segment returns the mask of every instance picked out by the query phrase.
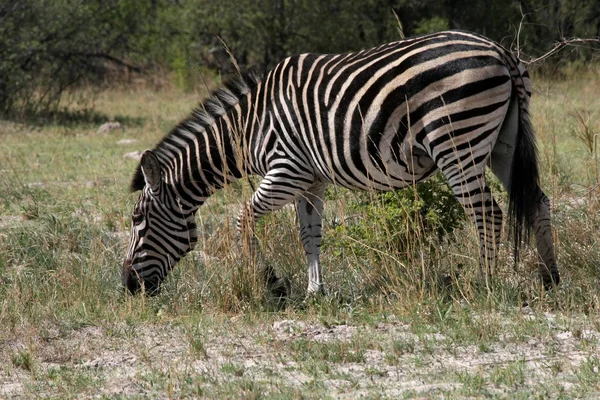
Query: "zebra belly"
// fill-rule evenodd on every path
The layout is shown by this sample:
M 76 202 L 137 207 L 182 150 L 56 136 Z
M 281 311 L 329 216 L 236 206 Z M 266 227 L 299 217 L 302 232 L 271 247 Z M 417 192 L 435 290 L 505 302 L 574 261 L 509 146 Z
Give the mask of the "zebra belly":
M 366 136 L 361 146 L 345 146 L 344 152 L 350 155 L 345 158 L 327 151 L 327 160 L 335 160 L 338 162 L 321 163 L 315 166 L 319 180 L 327 181 L 333 184 L 351 189 L 388 191 L 407 187 L 426 179 L 438 169 L 433 160 L 423 148 L 407 140 L 403 141 L 394 128 L 385 130 L 384 135 L 377 135 L 379 143 L 375 152 L 365 144 Z M 350 164 L 345 160 L 361 160 Z

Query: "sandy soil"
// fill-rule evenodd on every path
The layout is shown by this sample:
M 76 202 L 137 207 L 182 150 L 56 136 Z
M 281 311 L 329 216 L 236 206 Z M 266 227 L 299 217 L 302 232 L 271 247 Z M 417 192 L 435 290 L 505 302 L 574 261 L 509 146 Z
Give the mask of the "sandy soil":
M 594 344 L 600 342 L 600 334 L 592 329 L 580 329 L 574 333 L 557 327 L 543 339 L 532 337 L 519 341 L 502 339 L 482 347 L 477 344 L 459 345 L 440 333 L 414 334 L 408 324 L 391 321 L 370 326 L 330 325 L 281 319 L 271 323 L 247 324 L 238 317 L 221 323 L 217 328 L 176 324 L 131 327 L 124 324 L 103 327 L 91 326 L 63 334 L 50 332 L 43 338 L 34 338 L 33 343 L 16 337 L 1 344 L 0 357 L 0 398 L 16 398 L 66 396 L 85 397 L 112 396 L 165 398 L 184 396 L 197 397 L 186 392 L 186 381 L 199 379 L 205 393 L 220 393 L 220 397 L 228 397 L 226 392 L 220 392 L 219 385 L 230 384 L 235 390 L 235 381 L 260 382 L 266 395 L 281 387 L 297 389 L 300 394 L 310 385 L 319 382 L 318 393 L 337 398 L 350 398 L 379 396 L 394 398 L 400 396 L 435 397 L 446 394 L 468 394 L 471 377 L 482 376 L 491 394 L 506 394 L 529 387 L 533 393 L 547 383 L 552 383 L 559 391 L 572 389 L 580 383 L 580 366 L 599 354 Z M 360 360 L 346 361 L 329 358 L 319 363 L 319 352 L 302 353 L 302 344 L 359 343 L 359 347 L 349 346 L 347 351 L 357 348 L 364 353 Z M 27 350 L 35 356 L 31 369 L 15 365 L 14 356 Z M 67 371 L 74 376 L 84 376 L 89 382 L 67 384 L 63 376 Z M 555 316 L 551 314 L 532 315 L 524 318 L 543 318 L 552 329 Z M 392 351 L 394 343 L 411 344 Z M 506 376 L 509 372 L 517 375 L 514 382 Z M 195 347 L 190 332 L 197 332 Z M 504 376 L 508 384 L 498 380 Z

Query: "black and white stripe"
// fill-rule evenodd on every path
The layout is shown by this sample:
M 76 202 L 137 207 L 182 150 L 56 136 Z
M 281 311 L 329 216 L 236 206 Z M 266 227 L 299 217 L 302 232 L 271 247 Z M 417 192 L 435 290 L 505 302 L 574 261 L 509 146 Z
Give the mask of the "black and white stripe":
M 538 184 L 537 157 L 528 111 L 531 88 L 528 74 L 518 59 L 498 44 L 476 34 L 450 31 L 405 40 L 354 53 L 333 55 L 303 54 L 286 58 L 262 79 L 251 76 L 242 77 L 216 92 L 158 144 L 154 150 L 145 153 L 131 186 L 132 190 L 143 190 L 135 209 L 131 240 L 123 270 L 124 284 L 136 289 L 140 282 L 160 282 L 171 268 L 195 243 L 194 213 L 213 192 L 246 173 L 263 176 L 263 180 L 240 216 L 240 229 L 248 216 L 251 225 L 260 217 L 297 199 L 302 238 L 309 267 L 309 292 L 323 290 L 319 257 L 324 188 L 328 183 L 353 189 L 386 191 L 402 188 L 425 179 L 438 170 L 443 173 L 456 196 L 479 230 L 481 243 L 481 266 L 489 268 L 494 261 L 502 224 L 502 213 L 485 182 L 484 171 L 487 164 L 509 192 L 509 214 L 512 218 L 517 242 L 534 227 L 544 282 L 548 288 L 559 280 L 551 233 L 549 204 Z M 185 236 L 194 239 L 185 244 Z

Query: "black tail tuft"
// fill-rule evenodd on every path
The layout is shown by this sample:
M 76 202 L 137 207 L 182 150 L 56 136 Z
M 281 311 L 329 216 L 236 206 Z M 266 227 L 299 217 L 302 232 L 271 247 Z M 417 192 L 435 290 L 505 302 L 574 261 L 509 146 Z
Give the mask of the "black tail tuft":
M 519 107 L 519 123 L 516 146 L 512 162 L 509 192 L 509 219 L 513 227 L 513 232 L 515 251 L 515 263 L 519 258 L 519 249 L 524 239 L 528 240 L 531 232 L 532 220 L 540 191 L 537 152 L 534 132 L 526 109 Z

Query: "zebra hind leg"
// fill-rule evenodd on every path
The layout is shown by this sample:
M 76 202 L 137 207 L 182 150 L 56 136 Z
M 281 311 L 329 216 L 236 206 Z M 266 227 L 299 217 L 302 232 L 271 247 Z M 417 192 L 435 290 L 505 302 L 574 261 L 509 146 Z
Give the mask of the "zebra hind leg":
M 463 176 L 458 182 L 452 182 L 457 178 L 449 179 L 450 185 L 456 197 L 467 215 L 475 224 L 479 233 L 480 247 L 480 256 L 479 261 L 480 273 L 485 280 L 488 290 L 491 288 L 490 281 L 493 277 L 493 273 L 497 264 L 497 249 L 500 242 L 502 227 L 502 210 L 498 205 L 485 181 L 483 173 L 477 175 L 468 177 Z
M 529 223 L 534 232 L 536 242 L 538 257 L 539 273 L 545 289 L 548 290 L 559 283 L 560 279 L 559 271 L 554 249 L 554 245 L 551 224 L 551 219 L 550 202 L 548 198 L 536 183 L 522 195 L 535 196 L 535 205 L 533 213 L 525 223 Z M 510 192 L 510 186 L 511 170 L 513 159 L 513 155 L 515 148 L 516 137 L 510 136 L 511 126 L 509 123 L 501 132 L 501 136 L 492 153 L 490 164 L 492 171 L 500 180 L 506 190 Z M 512 129 L 516 131 L 516 122 L 512 122 Z M 513 243 L 517 249 L 520 243 Z
M 297 209 L 300 222 L 300 233 L 306 256 L 308 265 L 308 279 L 307 298 L 317 295 L 324 294 L 324 287 L 320 262 L 320 254 L 322 223 L 323 203 L 325 188 L 325 184 L 319 183 L 313 186 L 299 197 L 297 203 Z
M 548 198 L 541 189 L 538 188 L 537 207 L 531 219 L 532 226 L 536 240 L 538 259 L 538 266 L 540 275 L 545 289 L 548 290 L 559 284 L 560 276 L 557 262 L 554 250 L 554 246 L 552 232 L 551 223 L 550 202 Z

